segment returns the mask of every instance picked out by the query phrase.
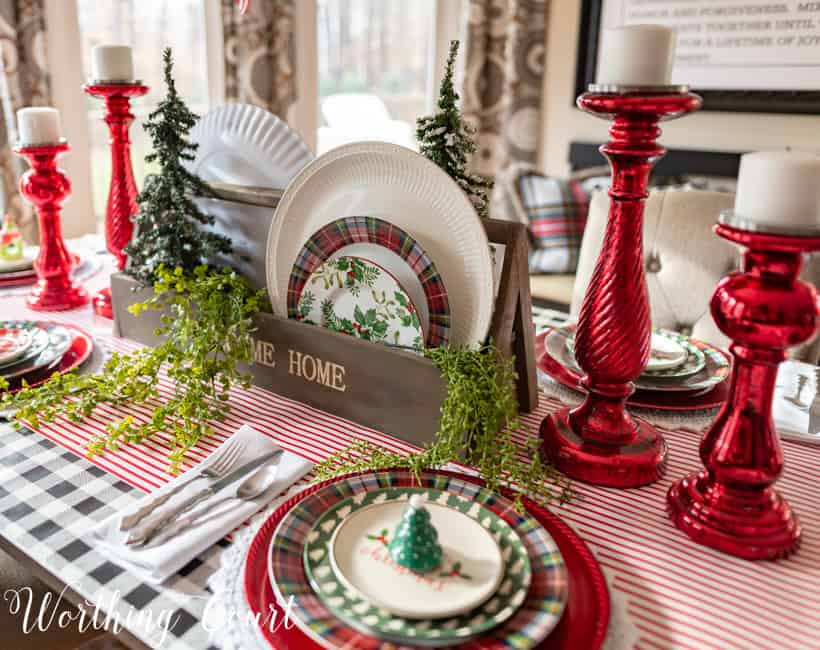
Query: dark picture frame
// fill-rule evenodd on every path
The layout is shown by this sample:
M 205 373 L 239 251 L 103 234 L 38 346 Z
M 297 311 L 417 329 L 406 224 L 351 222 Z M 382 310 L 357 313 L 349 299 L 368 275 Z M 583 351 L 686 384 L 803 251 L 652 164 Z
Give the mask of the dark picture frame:
M 701 90 L 692 89 L 704 98 L 703 110 L 738 112 L 787 114 L 820 114 L 820 78 L 818 78 L 818 91 L 783 91 Z M 601 26 L 602 11 L 604 0 L 582 0 L 576 73 L 576 96 L 586 91 L 589 84 L 594 83 Z

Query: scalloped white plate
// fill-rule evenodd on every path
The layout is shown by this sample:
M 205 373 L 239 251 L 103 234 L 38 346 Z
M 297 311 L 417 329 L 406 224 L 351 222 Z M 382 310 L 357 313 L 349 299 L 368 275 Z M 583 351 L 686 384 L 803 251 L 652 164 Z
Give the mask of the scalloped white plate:
M 273 308 L 277 315 L 287 317 L 287 289 L 292 267 L 304 243 L 321 227 L 341 217 L 357 215 L 375 215 L 406 230 L 422 247 L 434 262 L 447 288 L 451 317 L 450 343 L 476 346 L 486 339 L 493 311 L 493 271 L 488 242 L 483 225 L 465 194 L 445 172 L 421 155 L 398 145 L 376 142 L 353 143 L 331 150 L 305 167 L 289 185 L 279 204 L 268 237 L 266 268 L 267 285 Z
M 195 124 L 190 134 L 190 140 L 198 145 L 194 160 L 188 166 L 189 170 L 199 175 L 203 180 L 249 186 L 283 189 L 314 156 L 297 132 L 273 114 L 259 107 L 245 104 L 226 104 L 207 113 Z
M 299 135 L 273 114 L 259 107 L 242 104 L 229 104 L 215 109 L 201 118 L 191 131 L 191 141 L 199 145 L 194 159 L 187 167 L 206 181 L 259 188 L 283 189 L 315 157 Z M 271 222 L 274 217 L 274 208 L 214 198 L 196 198 L 196 204 L 204 212 L 213 216 L 215 220 L 213 231 L 229 237 L 233 243 L 234 254 L 230 256 L 218 256 L 211 262 L 235 268 L 247 278 L 255 288 L 263 288 L 265 284 L 265 267 L 266 243 Z

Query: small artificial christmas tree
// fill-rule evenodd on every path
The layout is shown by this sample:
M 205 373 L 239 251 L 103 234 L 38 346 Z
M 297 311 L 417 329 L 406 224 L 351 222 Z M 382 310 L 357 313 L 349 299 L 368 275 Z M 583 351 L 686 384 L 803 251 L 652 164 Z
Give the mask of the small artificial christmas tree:
M 231 242 L 225 237 L 205 230 L 200 226 L 214 224 L 214 218 L 198 210 L 191 197 L 211 195 L 203 181 L 184 167 L 182 162 L 193 160 L 197 146 L 186 138 L 198 118 L 186 105 L 178 94 L 173 77 L 173 60 L 170 48 L 166 48 L 163 53 L 166 96 L 150 115 L 144 127 L 152 140 L 153 152 L 146 156 L 146 162 L 159 162 L 160 173 L 149 175 L 138 198 L 139 211 L 135 217 L 135 234 L 125 251 L 129 258 L 128 271 L 143 283 L 151 283 L 160 264 L 170 268 L 181 267 L 189 272 L 218 253 L 231 253 Z
M 438 542 L 438 534 L 431 522 L 430 514 L 424 506 L 424 502 L 421 495 L 415 494 L 410 499 L 409 505 L 404 512 L 402 520 L 396 530 L 394 538 L 389 545 L 389 553 L 394 562 L 416 573 L 427 573 L 438 568 L 442 562 L 442 549 Z
M 454 88 L 453 81 L 454 65 L 460 41 L 451 41 L 449 54 L 444 77 L 441 83 L 438 104 L 439 111 L 432 115 L 417 119 L 416 137 L 420 144 L 420 152 L 440 167 L 452 177 L 466 193 L 480 217 L 487 217 L 489 206 L 488 194 L 494 184 L 491 180 L 468 172 L 466 168 L 469 156 L 476 151 L 476 145 L 473 139 L 475 129 L 462 118 L 457 105 L 459 97 Z

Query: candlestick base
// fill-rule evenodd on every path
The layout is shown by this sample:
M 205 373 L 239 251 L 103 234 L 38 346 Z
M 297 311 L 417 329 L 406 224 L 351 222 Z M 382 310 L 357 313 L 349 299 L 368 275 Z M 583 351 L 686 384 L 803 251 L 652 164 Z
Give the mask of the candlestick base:
M 585 440 L 574 431 L 570 423 L 571 409 L 562 409 L 550 415 L 541 422 L 540 432 L 544 452 L 558 470 L 571 477 L 586 482 L 612 487 L 639 487 L 657 481 L 665 472 L 667 457 L 667 445 L 663 438 L 651 424 L 638 418 L 632 419 L 637 428 L 630 440 L 612 444 L 596 443 Z
M 96 315 L 113 320 L 113 311 L 111 299 L 111 293 L 110 288 L 106 287 L 98 292 L 93 299 L 93 308 Z
M 676 526 L 696 542 L 745 559 L 772 559 L 783 558 L 796 551 L 800 545 L 801 528 L 798 520 L 787 503 L 775 490 L 768 488 L 758 491 L 728 488 L 711 480 L 706 470 L 688 475 L 670 488 L 667 499 L 668 512 Z
M 27 306 L 31 309 L 37 311 L 62 311 L 72 309 L 86 305 L 90 299 L 88 293 L 85 288 L 69 279 L 58 278 L 57 280 L 49 279 L 40 279 L 28 295 L 26 299 Z

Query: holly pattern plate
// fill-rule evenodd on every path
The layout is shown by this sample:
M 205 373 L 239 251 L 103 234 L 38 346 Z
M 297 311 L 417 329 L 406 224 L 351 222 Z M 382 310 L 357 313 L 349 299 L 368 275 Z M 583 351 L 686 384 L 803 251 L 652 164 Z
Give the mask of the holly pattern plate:
M 372 260 L 400 281 L 405 293 L 412 298 L 424 332 L 426 347 L 446 345 L 450 341 L 451 313 L 449 298 L 442 278 L 433 262 L 421 246 L 406 231 L 377 217 L 356 216 L 339 219 L 325 225 L 310 237 L 300 251 L 292 267 L 287 288 L 287 317 L 299 319 L 303 293 L 309 280 L 319 266 L 336 257 L 354 256 Z
M 524 601 L 531 582 L 531 569 L 526 550 L 517 533 L 505 520 L 473 500 L 444 491 L 419 488 L 399 488 L 374 491 L 346 499 L 322 516 L 308 536 L 303 558 L 306 572 L 314 590 L 332 613 L 356 629 L 394 642 L 430 646 L 444 646 L 472 637 L 498 626 L 511 617 Z M 391 562 L 387 547 L 394 533 L 388 527 L 354 532 L 362 541 L 349 549 L 362 559 L 361 568 L 372 570 L 374 578 L 387 572 L 394 596 L 422 595 L 425 611 L 434 611 L 440 607 L 455 607 L 457 593 L 479 579 L 482 567 L 471 567 L 471 561 L 452 557 L 447 541 L 449 532 L 460 530 L 463 535 L 476 534 L 469 526 L 457 525 L 462 518 L 470 520 L 495 540 L 503 558 L 503 581 L 481 604 L 457 616 L 448 617 L 406 618 L 395 616 L 358 595 L 358 590 L 348 588 L 348 581 L 340 574 L 334 546 L 344 525 L 355 526 L 355 516 L 360 513 L 372 517 L 379 508 L 392 520 L 395 513 L 386 513 L 392 507 L 400 514 L 413 494 L 426 495 L 434 525 L 444 519 L 453 524 L 451 528 L 437 526 L 444 549 L 444 564 L 430 574 L 418 576 Z
M 388 488 L 425 488 L 454 494 L 476 503 L 502 518 L 518 535 L 528 555 L 532 575 L 530 587 L 522 605 L 509 619 L 478 637 L 458 646 L 494 650 L 510 649 L 526 650 L 540 644 L 559 623 L 568 596 L 567 573 L 560 551 L 549 533 L 531 516 L 517 514 L 510 499 L 485 489 L 470 481 L 440 473 L 424 472 L 419 479 L 413 473 L 401 470 L 392 470 L 349 477 L 324 484 L 303 498 L 278 521 L 268 549 L 268 574 L 275 599 L 282 606 L 288 606 L 292 619 L 301 632 L 323 648 L 348 648 L 373 649 L 383 647 L 384 642 L 371 635 L 363 634 L 332 613 L 324 602 L 313 590 L 306 575 L 303 557 L 307 537 L 319 518 L 342 501 L 370 491 Z
M 376 263 L 357 257 L 342 257 L 324 262 L 311 274 L 300 296 L 297 319 L 309 324 L 317 325 L 358 338 L 418 350 L 424 349 L 424 336 L 416 307 L 396 278 Z

